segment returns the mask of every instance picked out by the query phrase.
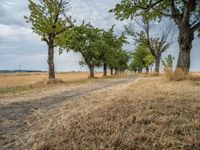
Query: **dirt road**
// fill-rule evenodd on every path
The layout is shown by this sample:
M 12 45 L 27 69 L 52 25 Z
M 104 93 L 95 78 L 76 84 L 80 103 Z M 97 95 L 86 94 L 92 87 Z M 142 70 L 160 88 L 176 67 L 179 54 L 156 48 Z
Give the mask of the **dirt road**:
M 115 79 L 109 79 L 103 82 L 95 82 L 92 84 L 85 84 L 82 86 L 69 90 L 63 91 L 54 95 L 34 99 L 33 97 L 30 97 L 31 100 L 28 100 L 29 98 L 25 101 L 11 103 L 3 105 L 4 104 L 0 105 L 0 148 L 7 149 L 11 146 L 14 141 L 11 140 L 12 135 L 23 133 L 26 131 L 26 128 L 38 120 L 38 116 L 37 115 L 33 115 L 35 111 L 40 110 L 47 116 L 54 112 L 56 112 L 57 109 L 68 101 L 72 101 L 77 97 L 82 96 L 86 96 L 86 97 L 91 94 L 90 93 L 116 87 L 122 87 L 122 85 L 125 85 L 136 78 L 132 75 L 127 75 L 129 76 L 125 76 Z

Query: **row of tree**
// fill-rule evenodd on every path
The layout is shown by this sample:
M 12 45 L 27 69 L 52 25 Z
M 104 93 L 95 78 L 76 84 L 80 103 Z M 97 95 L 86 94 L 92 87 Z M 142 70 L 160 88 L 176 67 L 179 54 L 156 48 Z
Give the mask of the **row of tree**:
M 94 78 L 94 68 L 97 67 L 103 67 L 105 77 L 107 75 L 107 71 L 108 67 L 111 71 L 111 74 L 113 74 L 113 70 L 115 70 L 115 75 L 116 73 L 125 71 L 127 68 L 128 59 L 129 59 L 127 52 L 122 49 L 123 44 L 127 41 L 124 35 L 122 35 L 119 37 L 116 36 L 113 31 L 114 26 L 110 29 L 107 31 L 101 30 L 103 29 L 96 28 L 89 24 L 83 24 L 79 26 L 74 26 L 73 30 L 73 34 L 70 39 L 64 38 L 60 44 L 62 49 L 61 50 L 61 54 L 65 49 L 68 50 L 72 50 L 81 54 L 82 55 L 82 59 L 80 62 L 81 65 L 87 65 L 90 71 L 90 78 Z
M 48 55 L 49 77 L 51 79 L 55 79 L 54 58 L 54 48 L 59 46 L 61 54 L 65 50 L 72 50 L 81 54 L 82 58 L 79 64 L 87 65 L 90 71 L 90 78 L 94 77 L 94 68 L 103 66 L 104 74 L 106 77 L 108 67 L 113 75 L 113 69 L 116 72 L 122 72 L 126 69 L 129 58 L 128 54 L 122 48 L 123 44 L 126 43 L 126 39 L 124 35 L 117 37 L 113 31 L 114 25 L 110 30 L 106 31 L 94 27 L 90 24 L 82 23 L 80 26 L 76 25 L 72 18 L 67 15 L 69 2 L 64 0 L 39 0 L 37 4 L 34 0 L 29 0 L 29 8 L 31 13 L 29 17 L 25 17 L 28 22 L 32 23 L 32 30 L 43 38 L 41 39 L 46 42 L 48 46 Z M 159 34 L 159 38 L 151 34 L 152 22 L 161 21 L 164 17 L 168 17 L 176 23 L 178 27 L 179 33 L 178 41 L 180 50 L 176 70 L 181 70 L 186 73 L 188 73 L 190 68 L 190 55 L 192 47 L 192 43 L 196 31 L 200 30 L 200 1 L 198 0 L 179 1 L 171 0 L 170 1 L 166 0 L 121 0 L 121 3 L 117 4 L 115 8 L 109 11 L 114 13 L 118 20 L 133 19 L 139 16 L 141 20 L 139 24 L 142 29 L 140 32 L 135 32 L 129 27 L 125 27 L 127 34 L 133 36 L 136 44 L 135 52 L 130 54 L 131 60 L 130 68 L 141 72 L 142 68 L 146 68 L 147 73 L 154 62 L 155 64 L 155 72 L 159 75 L 159 71 L 162 53 L 168 49 L 172 43 L 173 35 L 169 26 Z
M 155 32 L 157 31 L 153 30 L 155 27 L 154 23 L 149 21 L 144 18 L 139 18 L 141 19 L 136 21 L 136 23 L 140 26 L 142 30 L 139 32 L 135 32 L 131 25 L 127 27 L 128 26 L 125 26 L 125 30 L 128 35 L 132 36 L 135 42 L 136 47 L 134 52 L 131 53 L 132 57 L 130 67 L 130 69 L 135 71 L 142 72 L 143 68 L 145 68 L 147 73 L 149 72 L 149 68 L 153 69 L 152 68 L 153 64 L 155 67 L 155 73 L 158 75 L 160 71 L 160 64 L 162 56 L 162 55 L 173 43 L 174 32 L 174 28 L 169 24 L 165 24 L 163 28 L 156 27 L 160 29 L 156 36 Z
M 94 68 L 103 66 L 104 76 L 106 76 L 108 67 L 111 71 L 112 75 L 114 69 L 116 75 L 120 72 L 124 72 L 128 67 L 127 63 L 129 59 L 127 52 L 122 49 L 123 44 L 127 41 L 123 34 L 118 37 L 113 33 L 114 25 L 110 30 L 106 31 L 94 27 L 90 24 L 85 24 L 84 22 L 80 25 L 75 25 L 75 21 L 71 20 L 73 19 L 67 15 L 68 10 L 69 2 L 64 0 L 40 0 L 36 2 L 32 0 L 29 0 L 29 4 L 30 16 L 26 17 L 27 22 L 32 24 L 32 30 L 42 38 L 42 41 L 46 42 L 48 46 L 48 57 L 49 75 L 49 79 L 55 79 L 54 58 L 54 48 L 57 47 L 60 49 L 60 55 L 65 51 L 73 51 L 82 54 L 82 59 L 79 64 L 87 65 L 90 71 L 90 78 L 94 78 Z
M 154 21 L 160 21 L 164 18 L 169 18 L 177 25 L 179 32 L 178 38 L 179 48 L 179 54 L 175 73 L 180 70 L 185 73 L 189 73 L 191 58 L 192 43 L 194 39 L 195 33 L 200 32 L 200 0 L 121 0 L 121 3 L 117 4 L 114 9 L 109 11 L 115 14 L 116 18 L 120 20 L 131 19 L 131 20 L 139 16 L 142 17 L 145 22 L 144 29 L 142 34 L 140 34 L 142 38 L 148 47 L 154 57 L 156 61 L 156 72 L 159 72 L 158 68 L 159 68 L 161 53 L 169 46 L 168 42 L 162 42 L 169 36 L 164 36 L 158 39 L 151 38 L 149 34 L 149 28 L 150 30 L 149 22 Z M 155 51 L 155 47 L 156 49 L 158 51 Z

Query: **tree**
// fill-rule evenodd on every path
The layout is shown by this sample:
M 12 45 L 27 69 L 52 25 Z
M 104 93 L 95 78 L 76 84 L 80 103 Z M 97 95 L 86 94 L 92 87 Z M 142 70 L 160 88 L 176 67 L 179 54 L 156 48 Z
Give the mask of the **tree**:
M 146 69 L 146 73 L 149 73 L 149 68 L 154 62 L 154 58 L 151 53 L 145 45 L 141 43 L 139 43 L 136 48 L 135 51 L 130 54 L 131 56 L 131 60 L 130 69 L 135 71 L 142 72 L 143 67 L 144 68 Z
M 175 59 L 176 58 L 171 55 L 168 55 L 163 61 L 162 59 L 162 63 L 164 67 L 165 72 L 166 71 L 172 71 L 173 67 L 173 63 Z
M 119 50 L 118 53 L 118 66 L 116 66 L 116 68 L 119 74 L 120 73 L 124 73 L 127 68 L 128 70 L 128 65 L 129 57 L 128 53 L 124 50 Z
M 112 52 L 114 44 L 114 39 L 115 41 L 116 37 L 113 32 L 114 26 L 112 28 L 107 31 L 102 30 L 102 32 L 100 37 L 98 41 L 98 45 L 97 45 L 99 49 L 99 50 L 101 53 L 99 59 L 102 63 L 103 67 L 103 76 L 107 76 L 107 71 L 109 62 L 112 61 Z
M 162 54 L 170 47 L 173 42 L 172 43 L 173 36 L 173 34 L 171 38 L 170 35 L 171 31 L 171 27 L 169 26 L 164 29 L 160 34 L 162 36 L 157 37 L 153 36 L 150 35 L 150 25 L 149 21 L 147 21 L 143 20 L 143 24 L 141 25 L 143 29 L 143 30 L 139 35 L 140 41 L 144 43 L 149 49 L 151 53 L 155 60 L 155 73 L 158 74 L 159 74 L 160 70 L 160 63 Z
M 31 13 L 29 17 L 25 17 L 25 18 L 29 24 L 29 21 L 32 25 L 32 28 L 33 32 L 37 34 L 41 37 L 42 41 L 46 42 L 48 46 L 48 57 L 49 75 L 49 79 L 55 79 L 54 58 L 54 47 L 59 46 L 58 44 L 60 39 L 64 38 L 63 36 L 65 32 L 69 30 L 73 25 L 72 20 L 71 22 L 71 17 L 67 17 L 66 13 L 68 11 L 67 7 L 69 4 L 69 2 L 64 0 L 41 0 L 37 3 L 32 0 L 28 0 L 29 2 L 29 7 L 30 13 Z
M 114 26 L 112 26 L 112 28 L 107 31 L 103 31 L 102 34 L 101 39 L 98 46 L 99 47 L 99 51 L 101 51 L 101 53 L 100 58 L 99 58 L 103 65 L 104 75 L 105 77 L 107 74 L 107 68 L 109 67 L 111 70 L 111 74 L 113 74 L 113 63 L 115 60 L 113 59 L 116 59 L 114 53 L 120 49 L 121 49 L 124 43 L 126 43 L 126 37 L 122 34 L 121 36 L 117 37 L 114 33 L 113 28 L 114 30 Z M 121 58 L 116 58 L 119 59 Z
M 94 70 L 95 66 L 101 66 L 101 62 L 99 59 L 101 52 L 100 50 L 99 52 L 99 42 L 101 34 L 101 30 L 92 26 L 92 25 L 83 23 L 82 25 L 74 27 L 74 33 L 71 37 L 71 38 L 63 40 L 60 45 L 62 45 L 61 54 L 63 51 L 63 49 L 69 50 L 73 50 L 73 51 L 81 54 L 83 59 L 82 64 L 85 63 L 88 67 L 90 71 L 89 79 L 90 78 L 94 78 Z
M 117 74 L 125 72 L 126 69 L 128 69 L 128 66 L 129 56 L 127 52 L 121 48 L 122 49 L 115 49 L 112 54 L 112 62 L 111 60 L 109 66 L 115 70 L 115 75 L 117 75 Z
M 116 5 L 116 7 L 109 12 L 114 12 L 116 17 L 121 20 L 127 19 L 130 18 L 132 19 L 137 16 L 142 16 L 149 20 L 161 19 L 163 17 L 168 17 L 174 21 L 178 27 L 179 31 L 178 44 L 179 42 L 179 50 L 180 48 L 179 55 L 176 70 L 181 69 L 183 72 L 188 73 L 190 68 L 190 56 L 192 47 L 192 43 L 194 39 L 194 35 L 196 31 L 200 31 L 200 0 L 121 0 L 121 3 Z
M 166 29 L 160 29 L 160 36 L 151 35 L 150 31 L 152 28 L 153 24 L 151 24 L 147 19 L 146 21 L 144 17 L 141 24 L 138 20 L 137 23 L 142 29 L 143 30 L 139 33 L 135 32 L 131 29 L 131 26 L 127 27 L 125 26 L 126 33 L 134 37 L 135 42 L 142 43 L 143 43 L 143 46 L 146 46 L 150 51 L 155 60 L 155 73 L 158 74 L 159 74 L 160 70 L 160 62 L 162 54 L 172 45 L 173 41 L 173 29 L 170 25 L 166 25 L 165 28 Z

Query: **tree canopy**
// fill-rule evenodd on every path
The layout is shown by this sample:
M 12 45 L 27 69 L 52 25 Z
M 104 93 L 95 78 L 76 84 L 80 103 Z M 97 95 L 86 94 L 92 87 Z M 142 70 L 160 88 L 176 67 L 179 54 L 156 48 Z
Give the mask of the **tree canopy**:
M 48 46 L 48 55 L 49 75 L 49 79 L 55 79 L 54 58 L 54 47 L 59 46 L 60 40 L 67 37 L 66 36 L 65 32 L 69 32 L 67 31 L 73 26 L 73 22 L 71 21 L 71 17 L 67 17 L 68 8 L 69 2 L 64 0 L 40 0 L 36 2 L 32 0 L 28 0 L 29 4 L 30 16 L 26 16 L 25 19 L 32 24 L 32 29 L 34 33 L 38 34 L 41 38 L 41 40 L 46 42 Z
M 60 39 L 61 37 L 62 36 L 57 36 L 63 33 L 73 26 L 73 22 L 70 16 L 68 18 L 67 15 L 69 4 L 69 2 L 64 0 L 40 0 L 38 1 L 40 2 L 36 3 L 32 0 L 28 0 L 29 2 L 29 9 L 31 13 L 29 17 L 25 16 L 27 23 L 31 22 L 33 32 L 39 35 L 43 41 L 47 42 L 47 44 L 50 44 L 49 37 L 49 35 L 53 35 L 55 41 Z M 58 46 L 55 42 L 54 46 Z

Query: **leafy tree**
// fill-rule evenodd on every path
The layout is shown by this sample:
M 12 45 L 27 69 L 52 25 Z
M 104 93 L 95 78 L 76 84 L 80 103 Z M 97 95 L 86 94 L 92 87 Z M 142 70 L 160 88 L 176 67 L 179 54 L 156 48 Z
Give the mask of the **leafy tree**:
M 30 15 L 29 17 L 25 17 L 28 23 L 30 22 L 32 24 L 32 28 L 33 32 L 37 34 L 41 37 L 42 41 L 46 42 L 48 46 L 48 57 L 49 75 L 49 79 L 55 79 L 54 58 L 54 47 L 58 46 L 59 40 L 63 38 L 64 32 L 68 31 L 73 25 L 72 20 L 71 22 L 71 17 L 66 17 L 67 15 L 66 14 L 68 10 L 67 7 L 69 4 L 69 2 L 64 0 L 38 0 L 38 2 L 36 2 L 32 0 L 28 0 L 29 4 Z
M 108 66 L 111 70 L 111 75 L 112 73 L 113 67 L 113 63 L 116 69 L 116 67 L 115 60 L 116 62 L 121 60 L 122 62 L 118 64 L 119 66 L 119 67 L 124 64 L 123 60 L 125 59 L 126 62 L 125 54 L 126 53 L 121 51 L 123 50 L 121 50 L 124 43 L 126 43 L 126 38 L 123 34 L 119 37 L 116 36 L 113 31 L 113 29 L 114 25 L 108 32 L 104 32 L 103 39 L 103 40 L 105 44 L 105 48 L 102 54 L 103 54 L 104 59 L 103 67 L 104 65 L 104 75 L 106 75 L 107 69 Z M 117 59 L 116 56 L 116 55 L 119 55 Z
M 102 63 L 103 65 L 104 76 L 107 76 L 107 69 L 110 61 L 112 61 L 112 53 L 114 46 L 114 42 L 116 38 L 116 37 L 113 32 L 114 25 L 112 28 L 107 31 L 104 31 L 102 30 L 99 40 L 98 39 L 97 43 L 98 41 L 97 48 L 98 46 L 100 53 L 101 51 L 99 59 Z
M 88 67 L 90 71 L 90 75 L 89 76 L 90 78 L 94 78 L 94 69 L 96 65 L 97 67 L 101 66 L 101 60 L 99 60 L 100 54 L 101 56 L 101 51 L 99 51 L 99 42 L 101 34 L 101 30 L 92 26 L 92 25 L 83 23 L 82 25 L 74 27 L 74 33 L 71 37 L 70 39 L 64 39 L 61 43 L 62 47 L 61 52 L 62 54 L 63 49 L 72 50 L 75 52 L 79 53 L 81 54 L 83 59 L 82 58 L 81 64 L 85 63 Z
M 145 68 L 147 73 L 149 73 L 149 68 L 154 62 L 154 58 L 151 53 L 145 45 L 141 43 L 139 43 L 134 52 L 131 53 L 131 58 L 132 58 L 130 66 L 130 69 L 135 71 L 142 72 L 142 69 Z
M 181 69 L 183 72 L 188 73 L 190 68 L 190 56 L 192 47 L 192 43 L 194 39 L 194 35 L 196 31 L 200 31 L 200 0 L 121 0 L 121 3 L 116 5 L 116 7 L 109 12 L 114 12 L 116 17 L 121 20 L 127 19 L 131 18 L 132 19 L 137 16 L 142 16 L 149 20 L 161 19 L 163 17 L 168 17 L 175 22 L 178 27 L 179 31 L 179 35 L 178 40 L 180 50 L 176 69 Z
M 113 65 L 115 60 L 113 59 L 116 59 L 114 54 L 120 49 L 122 48 L 124 42 L 125 44 L 126 40 L 126 37 L 122 34 L 121 36 L 117 37 L 114 33 L 113 28 L 114 30 L 114 26 L 112 26 L 112 28 L 107 31 L 102 30 L 99 35 L 100 35 L 96 42 L 96 48 L 100 53 L 99 61 L 101 62 L 103 66 L 104 76 L 108 75 L 107 74 L 107 69 L 110 68 L 111 70 L 111 75 L 113 72 Z M 117 59 L 119 59 L 118 57 Z
M 173 67 L 173 63 L 175 59 L 176 58 L 171 55 L 168 55 L 163 61 L 162 59 L 162 63 L 165 69 L 165 71 L 172 71 Z
M 121 50 L 123 51 L 120 51 L 119 56 L 119 68 L 118 69 L 120 73 L 124 73 L 126 69 L 128 69 L 129 56 L 127 52 L 125 50 Z

